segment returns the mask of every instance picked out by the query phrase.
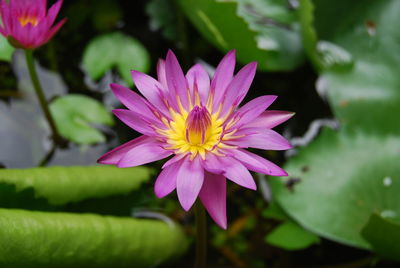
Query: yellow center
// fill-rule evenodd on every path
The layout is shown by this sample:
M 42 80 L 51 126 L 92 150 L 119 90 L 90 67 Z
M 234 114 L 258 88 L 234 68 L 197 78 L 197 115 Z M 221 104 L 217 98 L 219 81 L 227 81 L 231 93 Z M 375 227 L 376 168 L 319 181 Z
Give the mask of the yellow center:
M 216 148 L 220 141 L 221 137 L 223 120 L 218 118 L 218 114 L 211 114 L 209 117 L 209 125 L 201 131 L 198 129 L 191 129 L 188 125 L 187 119 L 189 115 L 187 111 L 183 110 L 179 114 L 172 110 L 170 111 L 172 119 L 168 124 L 169 128 L 168 130 L 162 130 L 162 134 L 167 137 L 167 141 L 171 146 L 165 149 L 173 149 L 177 154 L 186 153 L 191 153 L 191 157 L 194 158 L 198 153 L 204 160 L 205 158 L 206 152 L 216 152 Z
M 38 21 L 37 17 L 33 16 L 22 16 L 18 18 L 18 20 L 20 23 L 22 27 L 23 27 L 29 23 L 34 26 L 37 26 L 38 22 Z

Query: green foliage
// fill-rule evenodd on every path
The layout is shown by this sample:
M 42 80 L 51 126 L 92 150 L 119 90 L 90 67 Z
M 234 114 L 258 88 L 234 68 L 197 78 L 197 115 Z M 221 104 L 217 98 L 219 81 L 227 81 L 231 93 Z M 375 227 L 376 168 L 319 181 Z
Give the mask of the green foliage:
M 146 12 L 150 18 L 150 28 L 154 30 L 161 30 L 164 37 L 170 40 L 176 40 L 178 36 L 176 24 L 177 22 L 176 13 L 174 9 L 174 0 L 153 0 L 149 1 L 146 7 Z
M 11 185 L 15 185 L 17 192 L 33 188 L 36 198 L 45 198 L 50 204 L 57 205 L 65 204 L 71 202 L 77 202 L 85 199 L 127 194 L 132 191 L 139 188 L 141 184 L 148 181 L 151 177 L 151 170 L 145 167 L 138 167 L 121 169 L 111 166 L 92 166 L 90 167 L 55 167 L 41 168 L 19 169 L 0 169 L 0 183 Z
M 400 137 L 379 137 L 361 133 L 354 135 L 341 132 L 337 133 L 331 130 L 325 130 L 313 143 L 306 148 L 300 150 L 298 155 L 289 161 L 285 168 L 292 177 L 302 179 L 299 183 L 294 186 L 294 192 L 289 191 L 285 186 L 286 179 L 278 180 L 271 180 L 275 196 L 285 211 L 303 226 L 311 231 L 331 239 L 354 246 L 365 248 L 371 248 L 360 233 L 372 213 L 386 213 L 391 210 L 395 215 L 400 215 L 400 167 L 399 163 L 400 155 Z
M 20 210 L 10 210 L 0 209 L 0 266 L 5 267 L 33 267 L 37 268 L 48 267 L 58 267 L 62 268 L 77 267 L 153 267 L 183 253 L 186 248 L 186 243 L 183 234 L 178 226 L 160 221 L 128 218 L 120 218 L 90 214 L 80 214 L 35 212 Z
M 94 38 L 87 46 L 84 52 L 82 63 L 83 63 L 83 68 L 87 71 L 91 78 L 97 80 L 113 67 L 116 67 L 119 73 L 128 85 L 133 85 L 132 79 L 130 74 L 130 70 L 137 70 L 143 72 L 148 72 L 150 65 L 150 57 L 145 47 L 137 40 L 131 37 L 115 31 L 114 33 L 106 34 Z
M 194 25 L 205 38 L 211 43 L 224 52 L 233 49 L 237 49 L 237 54 L 238 60 L 244 63 L 251 61 L 258 61 L 259 65 L 259 70 L 291 70 L 298 66 L 303 60 L 303 52 L 297 19 L 295 11 L 288 9 L 286 1 L 278 0 L 270 0 L 266 1 L 256 0 L 220 1 L 213 0 L 178 0 L 185 13 Z
M 342 126 L 339 132 L 324 130 L 312 144 L 302 149 L 285 167 L 291 177 L 302 179 L 291 192 L 284 185 L 286 181 L 272 180 L 272 184 L 276 198 L 285 211 L 303 226 L 320 235 L 349 245 L 369 249 L 373 248 L 382 254 L 383 245 L 389 246 L 389 240 L 377 230 L 378 223 L 385 227 L 385 219 L 369 218 L 374 213 L 383 217 L 389 215 L 399 221 L 400 209 L 400 199 L 398 194 L 400 190 L 400 149 L 400 127 L 397 116 L 400 112 L 400 80 L 398 75 L 400 63 L 400 56 L 392 51 L 399 51 L 397 24 L 400 18 L 397 14 L 400 7 L 400 2 L 396 1 L 339 2 L 325 1 L 314 1 L 316 32 L 312 25 L 312 1 L 301 0 L 302 36 L 307 50 L 307 54 L 320 72 L 319 85 L 320 92 L 326 94 L 336 117 Z M 325 39 L 316 43 L 316 33 Z
M 1 35 L 0 36 L 0 60 L 3 61 L 11 61 L 12 54 L 14 50 L 14 49 L 9 43 L 7 39 Z
M 372 214 L 366 226 L 362 229 L 362 234 L 367 241 L 372 245 L 373 249 L 381 255 L 388 258 L 393 259 L 400 261 L 400 225 L 399 221 L 393 221 L 390 217 L 389 213 L 386 213 L 387 215 Z
M 276 247 L 282 248 L 286 250 L 299 250 L 307 248 L 312 245 L 320 242 L 319 237 L 309 232 L 291 220 L 288 216 L 282 209 L 277 202 L 273 202 L 268 205 L 268 208 L 263 211 L 263 217 L 270 219 L 275 219 L 283 222 L 265 237 L 265 241 L 270 244 Z
M 110 126 L 114 124 L 113 118 L 108 110 L 99 102 L 93 99 L 83 95 L 73 94 L 69 94 L 69 95 L 58 98 L 53 102 L 51 103 L 50 108 L 51 112 L 55 119 L 58 130 L 62 136 L 70 140 L 79 144 L 90 144 L 104 142 L 105 138 L 103 134 L 92 126 L 89 124 L 102 124 Z
M 304 249 L 320 241 L 318 236 L 308 232 L 301 227 L 295 223 L 290 221 L 286 221 L 288 222 L 283 223 L 277 227 L 270 233 L 265 237 L 266 242 L 272 245 L 288 250 L 297 250 Z

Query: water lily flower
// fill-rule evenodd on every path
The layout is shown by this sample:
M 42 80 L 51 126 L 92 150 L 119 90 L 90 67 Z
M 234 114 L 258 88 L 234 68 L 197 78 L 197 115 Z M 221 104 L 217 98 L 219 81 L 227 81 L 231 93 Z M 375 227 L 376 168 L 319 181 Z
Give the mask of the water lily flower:
M 66 21 L 65 18 L 59 22 L 54 26 L 52 26 L 60 9 L 62 4 L 62 0 L 60 0 L 51 6 L 47 13 L 47 0 L 0 0 L 0 14 L 2 22 L 0 26 L 0 33 L 7 38 L 12 45 L 18 48 L 30 49 L 34 49 L 41 46 L 49 41 Z
M 292 117 L 293 113 L 282 111 L 265 111 L 277 97 L 270 95 L 258 97 L 239 108 L 239 106 L 249 89 L 256 72 L 256 62 L 244 66 L 234 77 L 235 51 L 229 52 L 219 64 L 211 81 L 205 69 L 199 64 L 194 65 L 185 76 L 173 52 L 169 51 L 165 60 L 159 60 L 157 68 L 157 80 L 141 72 L 132 71 L 133 79 L 137 88 L 144 97 L 118 84 L 110 84 L 111 88 L 116 96 L 128 109 L 117 109 L 112 112 L 127 125 L 143 135 L 120 146 L 102 156 L 97 162 L 104 164 L 111 164 L 123 168 L 141 165 L 172 156 L 165 164 L 155 183 L 155 193 L 160 199 L 176 189 L 178 198 L 183 208 L 188 211 L 194 203 L 198 196 L 209 214 L 218 225 L 225 229 L 227 225 L 226 212 L 226 179 L 252 190 L 256 190 L 256 184 L 249 170 L 274 176 L 287 176 L 286 172 L 275 164 L 255 154 L 244 150 L 248 148 L 256 148 L 266 150 L 285 150 L 291 148 L 289 142 L 272 128 Z

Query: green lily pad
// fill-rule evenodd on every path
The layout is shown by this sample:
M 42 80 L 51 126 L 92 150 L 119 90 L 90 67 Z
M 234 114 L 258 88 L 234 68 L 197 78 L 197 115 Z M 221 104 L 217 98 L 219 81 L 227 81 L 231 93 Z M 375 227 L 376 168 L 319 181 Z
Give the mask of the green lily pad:
M 125 195 L 138 188 L 151 178 L 151 169 L 144 167 L 138 167 L 123 169 L 111 166 L 99 166 L 83 167 L 75 166 L 73 167 L 52 167 L 40 168 L 18 169 L 0 169 L 0 184 L 15 185 L 16 191 L 19 192 L 32 188 L 37 198 L 45 198 L 51 205 L 60 205 L 72 202 L 76 202 L 91 198 L 97 198 L 118 195 Z M 0 196 L 0 203 L 2 199 Z
M 137 70 L 143 72 L 148 72 L 150 65 L 150 57 L 148 52 L 144 46 L 137 40 L 119 32 L 115 32 L 108 34 L 102 35 L 95 38 L 88 44 L 84 52 L 82 63 L 84 68 L 88 73 L 92 79 L 96 80 L 102 77 L 106 72 L 114 67 L 116 67 L 119 73 L 126 83 L 131 86 L 133 83 L 130 72 L 132 70 Z
M 298 155 L 291 159 L 285 168 L 292 177 L 299 178 L 300 182 L 295 185 L 293 192 L 285 187 L 286 178 L 279 178 L 270 180 L 275 196 L 282 208 L 294 219 L 309 230 L 324 237 L 343 243 L 362 248 L 372 248 L 360 233 L 363 228 L 367 223 L 371 214 L 376 213 L 383 215 L 390 212 L 397 217 L 400 213 L 400 167 L 399 163 L 400 155 L 400 137 L 390 136 L 384 137 L 361 133 L 351 134 L 329 130 L 324 130 L 318 138 L 306 148 L 300 149 Z
M 177 257 L 187 249 L 187 243 L 182 231 L 177 225 L 155 220 L 120 217 L 103 216 L 92 214 L 84 214 L 36 212 L 23 210 L 16 210 L 0 209 L 0 266 L 9 268 L 30 267 L 38 268 L 53 267 L 73 268 L 79 267 L 153 267 Z
M 12 55 L 15 49 L 11 46 L 6 38 L 1 35 L 0 36 L 0 60 L 10 62 L 12 57 Z
M 400 222 L 391 219 L 390 215 L 399 218 L 395 212 L 391 212 L 387 211 L 386 215 L 373 214 L 364 228 L 363 227 L 362 233 L 363 237 L 372 245 L 373 249 L 377 252 L 382 256 L 399 261 L 400 261 Z
M 299 250 L 307 248 L 312 245 L 320 242 L 319 237 L 307 231 L 297 224 L 291 221 L 288 221 L 283 223 L 277 227 L 270 233 L 265 237 L 265 241 L 270 244 L 274 246 L 288 250 Z
M 106 141 L 105 140 L 105 136 L 98 130 L 91 126 L 91 124 L 101 124 L 110 126 L 114 124 L 113 118 L 109 111 L 99 102 L 93 99 L 83 95 L 73 94 L 72 94 L 58 98 L 50 104 L 50 110 L 56 122 L 56 125 L 61 135 L 65 138 L 79 144 L 92 144 Z
M 287 1 L 281 0 L 246 0 L 228 1 L 206 0 L 178 0 L 186 15 L 203 36 L 211 43 L 224 52 L 226 52 L 232 49 L 237 49 L 237 54 L 238 60 L 245 64 L 251 61 L 258 61 L 260 70 L 292 70 L 303 62 L 303 49 L 300 36 L 297 14 L 294 10 L 288 8 Z

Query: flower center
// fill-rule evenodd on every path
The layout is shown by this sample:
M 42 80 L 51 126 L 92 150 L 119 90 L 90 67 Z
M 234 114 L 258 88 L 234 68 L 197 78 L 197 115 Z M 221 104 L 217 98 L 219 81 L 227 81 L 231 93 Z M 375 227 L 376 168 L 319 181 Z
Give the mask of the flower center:
M 35 16 L 23 15 L 18 18 L 18 20 L 20 23 L 22 27 L 23 27 L 29 23 L 34 26 L 37 26 L 38 22 L 38 18 Z
M 192 145 L 203 145 L 208 139 L 211 133 L 210 129 L 211 125 L 211 116 L 207 109 L 204 107 L 195 106 L 189 114 L 186 120 L 186 140 Z
M 210 114 L 206 107 L 200 106 L 195 106 L 189 113 L 183 109 L 180 113 L 171 110 L 171 116 L 172 120 L 166 124 L 168 128 L 167 130 L 159 130 L 159 133 L 163 135 L 167 138 L 167 142 L 170 146 L 165 149 L 174 149 L 176 154 L 187 153 L 191 153 L 192 157 L 195 157 L 198 153 L 204 160 L 206 152 L 214 151 L 220 141 L 222 133 L 222 127 L 223 121 L 215 114 Z

